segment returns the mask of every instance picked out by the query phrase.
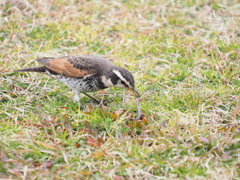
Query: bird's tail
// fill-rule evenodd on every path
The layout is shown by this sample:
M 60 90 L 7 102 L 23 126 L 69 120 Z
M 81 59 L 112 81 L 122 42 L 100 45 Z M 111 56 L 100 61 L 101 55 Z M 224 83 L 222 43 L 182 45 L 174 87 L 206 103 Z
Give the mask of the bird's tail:
M 16 70 L 13 72 L 45 72 L 46 70 L 47 69 L 43 66 L 39 67 L 27 68 Z

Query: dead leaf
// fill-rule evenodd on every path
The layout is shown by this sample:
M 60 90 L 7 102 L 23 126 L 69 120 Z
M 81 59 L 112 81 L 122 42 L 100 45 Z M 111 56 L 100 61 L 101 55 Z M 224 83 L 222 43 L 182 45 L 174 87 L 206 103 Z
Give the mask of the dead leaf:
M 141 119 L 142 117 L 141 122 L 143 125 L 147 125 L 148 123 L 148 121 L 150 117 L 148 114 L 142 114 L 142 115 Z
M 93 132 L 91 130 L 84 128 L 80 129 L 77 131 L 82 134 L 86 134 L 85 133 L 89 134 L 93 134 Z
M 37 162 L 33 162 L 32 164 L 35 168 L 41 166 L 41 164 Z
M 28 127 L 33 126 L 39 128 L 43 128 L 44 126 L 40 124 L 32 123 L 25 122 L 19 121 L 17 121 L 17 123 L 23 126 Z
M 102 144 L 105 142 L 102 138 L 97 138 L 97 141 Z
M 84 111 L 83 114 L 90 115 L 92 113 L 89 111 Z
M 11 92 L 8 94 L 13 98 L 18 96 L 15 94 L 16 93 Z
M 167 125 L 168 120 L 165 120 L 160 123 L 160 127 L 166 127 Z
M 112 117 L 115 121 L 119 116 L 118 115 L 113 113 L 112 116 Z
M 200 142 L 201 143 L 209 143 L 209 139 L 204 137 L 198 137 L 198 139 Z
M 228 159 L 233 158 L 229 155 L 231 155 L 232 151 L 228 151 L 224 153 L 224 154 L 220 157 L 224 159 Z
M 116 180 L 124 180 L 125 178 L 121 176 L 115 175 L 113 179 Z
M 239 110 L 240 102 L 240 96 L 239 96 L 236 107 L 233 114 L 233 121 L 236 121 L 236 118 Z
M 22 173 L 19 172 L 13 169 L 8 169 L 7 171 L 12 174 L 13 174 L 18 177 L 22 176 Z
M 130 121 L 131 122 L 127 125 L 131 128 L 142 128 L 143 127 L 143 123 L 142 125 L 141 120 L 134 120 Z
M 122 109 L 117 109 L 116 111 L 112 112 L 105 112 L 106 114 L 107 115 L 114 119 L 114 120 L 118 119 L 119 116 L 123 114 L 126 110 Z
M 3 149 L 1 152 L 1 161 L 4 162 L 8 162 L 8 158 L 6 153 Z
M 87 139 L 87 145 L 93 147 L 100 147 L 101 145 L 102 144 L 89 137 L 85 138 Z
M 128 131 L 125 131 L 121 134 L 124 136 L 128 136 L 129 135 Z
M 49 169 L 55 164 L 51 161 L 47 161 L 43 163 L 42 166 L 43 169 Z
M 94 172 L 90 171 L 80 171 L 79 173 L 83 175 L 88 176 L 92 174 Z
M 144 128 L 148 123 L 149 115 L 143 115 L 142 113 L 142 119 L 141 120 L 139 119 L 129 119 L 131 120 L 127 122 L 130 122 L 127 124 L 131 129 L 131 127 Z
M 16 91 L 22 91 L 23 89 L 24 88 L 18 87 L 15 86 L 14 89 Z
M 68 108 L 64 106 L 60 106 L 59 108 L 68 110 Z
M 92 155 L 93 158 L 96 159 L 100 159 L 104 157 L 106 155 L 104 153 L 100 151 L 101 152 L 97 151 L 99 152 L 94 152 Z
M 90 102 L 88 105 L 87 103 L 86 110 L 88 110 L 83 113 L 87 112 L 86 113 L 86 114 L 90 114 L 91 113 L 93 109 L 93 106 Z
M 113 119 L 115 119 L 115 120 L 126 111 L 123 109 L 116 109 L 118 110 L 114 111 L 113 115 Z
M 78 143 L 74 144 L 75 149 L 76 148 L 78 148 L 82 145 Z
M 240 167 L 240 163 L 237 163 L 236 165 L 239 169 Z

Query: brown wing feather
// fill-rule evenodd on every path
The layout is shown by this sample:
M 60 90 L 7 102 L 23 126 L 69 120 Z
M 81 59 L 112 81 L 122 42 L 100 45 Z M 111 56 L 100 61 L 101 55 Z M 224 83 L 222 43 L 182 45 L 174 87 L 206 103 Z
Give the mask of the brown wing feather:
M 67 77 L 76 77 L 80 78 L 85 76 L 88 75 L 95 74 L 96 72 L 92 69 L 87 70 L 85 69 L 79 69 L 74 67 L 74 63 L 70 63 L 67 58 L 58 58 L 51 60 L 45 64 L 45 68 L 46 67 L 51 70 L 57 73 L 57 74 L 61 74 Z

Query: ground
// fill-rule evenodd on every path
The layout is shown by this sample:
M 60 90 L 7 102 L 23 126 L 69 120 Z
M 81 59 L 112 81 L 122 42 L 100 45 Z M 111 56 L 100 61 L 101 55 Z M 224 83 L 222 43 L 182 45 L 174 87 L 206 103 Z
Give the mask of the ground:
M 91 179 L 191 179 L 238 179 L 240 172 L 240 131 L 239 127 L 240 85 L 239 75 L 240 71 L 240 0 L 216 0 L 212 1 L 196 0 L 132 0 L 128 1 L 86 0 L 1 0 L 0 5 L 0 154 L 0 178 L 51 179 L 65 178 L 70 179 L 86 178 Z M 142 120 L 136 120 L 137 113 L 134 97 L 123 89 L 113 88 L 90 94 L 99 99 L 108 99 L 108 107 L 93 104 L 88 97 L 83 97 L 80 102 L 86 107 L 82 109 L 73 99 L 73 92 L 61 83 L 42 74 L 32 73 L 14 73 L 13 70 L 39 65 L 34 59 L 42 57 L 57 57 L 78 54 L 91 54 L 105 56 L 117 65 L 125 68 L 132 72 L 135 78 L 137 90 L 141 93 L 142 102 L 140 102 L 144 116 Z

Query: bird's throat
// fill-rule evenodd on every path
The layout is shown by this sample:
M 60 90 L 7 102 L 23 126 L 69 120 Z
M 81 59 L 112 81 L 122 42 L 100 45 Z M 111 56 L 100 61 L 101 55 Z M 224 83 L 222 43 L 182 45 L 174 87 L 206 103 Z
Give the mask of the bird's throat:
M 112 83 L 111 78 L 109 78 L 104 75 L 101 77 L 101 80 L 105 87 L 110 87 L 114 86 L 113 81 Z

